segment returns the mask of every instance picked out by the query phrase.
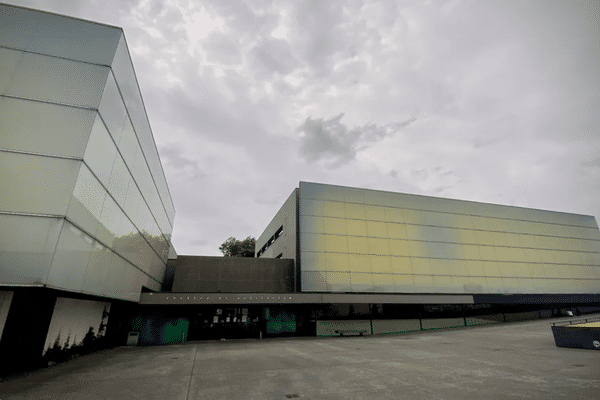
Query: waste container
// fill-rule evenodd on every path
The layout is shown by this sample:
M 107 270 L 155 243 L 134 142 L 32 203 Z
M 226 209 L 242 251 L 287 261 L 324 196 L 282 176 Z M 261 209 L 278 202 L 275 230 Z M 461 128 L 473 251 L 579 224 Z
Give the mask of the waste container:
M 130 332 L 128 333 L 127 344 L 129 346 L 135 346 L 138 344 L 139 332 Z

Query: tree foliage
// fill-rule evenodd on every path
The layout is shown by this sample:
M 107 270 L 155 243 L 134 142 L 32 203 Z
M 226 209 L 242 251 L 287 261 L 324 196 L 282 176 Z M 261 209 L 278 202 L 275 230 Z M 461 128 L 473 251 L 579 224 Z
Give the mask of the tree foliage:
M 219 248 L 225 257 L 254 257 L 256 239 L 250 236 L 242 241 L 238 240 L 233 237 L 228 238 Z

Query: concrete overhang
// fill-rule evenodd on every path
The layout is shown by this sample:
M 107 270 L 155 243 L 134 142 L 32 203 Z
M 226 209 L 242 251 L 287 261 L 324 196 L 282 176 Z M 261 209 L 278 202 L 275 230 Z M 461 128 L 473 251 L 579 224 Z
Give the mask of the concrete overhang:
M 245 304 L 355 304 L 377 303 L 388 304 L 474 304 L 473 295 L 419 294 L 375 294 L 325 293 L 142 293 L 139 304 L 144 305 L 200 305 Z

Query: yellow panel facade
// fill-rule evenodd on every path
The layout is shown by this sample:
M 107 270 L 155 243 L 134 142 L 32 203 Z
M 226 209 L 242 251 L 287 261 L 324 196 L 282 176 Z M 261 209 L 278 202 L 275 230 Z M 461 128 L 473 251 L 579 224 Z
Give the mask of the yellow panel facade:
M 323 206 L 322 210 L 324 216 L 340 218 L 345 218 L 345 210 L 344 203 L 340 202 L 328 201 L 322 201 Z
M 389 240 L 384 238 L 378 238 L 368 237 L 369 249 L 369 254 L 377 255 L 381 255 L 390 256 L 390 249 Z
M 323 233 L 343 235 L 347 235 L 346 220 L 344 219 L 327 217 L 323 217 L 322 220 L 324 225 L 323 228 L 324 229 Z
M 367 228 L 366 221 L 362 220 L 355 220 L 348 219 L 346 222 L 347 235 L 352 236 L 359 236 L 366 237 L 367 235 Z
M 389 243 L 390 255 L 395 256 L 411 257 L 410 256 L 410 249 L 408 243 L 408 241 L 404 240 L 389 239 Z
M 302 271 L 311 270 L 324 273 L 303 275 L 303 287 L 323 287 L 321 283 L 309 279 L 325 279 L 328 290 L 391 292 L 405 293 L 411 285 L 413 293 L 494 293 L 499 294 L 522 293 L 580 293 L 600 288 L 600 233 L 593 217 L 463 201 L 301 182 L 299 192 L 300 247 L 303 251 L 299 263 Z M 593 282 L 583 284 L 584 278 Z
M 343 254 L 349 253 L 348 241 L 348 237 L 344 235 L 323 235 L 323 239 L 320 241 L 323 245 L 322 251 L 327 251 L 337 253 L 345 253 Z
M 400 274 L 413 274 L 412 261 L 413 259 L 410 257 L 390 257 L 392 272 Z

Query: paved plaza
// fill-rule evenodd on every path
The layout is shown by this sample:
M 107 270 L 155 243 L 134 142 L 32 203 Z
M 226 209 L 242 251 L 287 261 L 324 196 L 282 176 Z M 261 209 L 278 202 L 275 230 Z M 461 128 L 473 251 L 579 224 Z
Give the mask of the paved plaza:
M 543 320 L 472 328 L 384 336 L 275 339 L 197 342 L 163 347 L 124 347 L 103 351 L 25 375 L 13 377 L 0 381 L 0 400 L 19 399 L 115 399 L 156 399 L 179 400 L 204 399 L 437 399 L 503 399 L 524 398 L 547 399 L 600 399 L 600 351 L 555 347 L 549 323 L 555 320 Z

